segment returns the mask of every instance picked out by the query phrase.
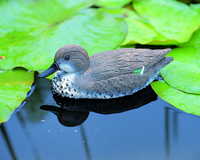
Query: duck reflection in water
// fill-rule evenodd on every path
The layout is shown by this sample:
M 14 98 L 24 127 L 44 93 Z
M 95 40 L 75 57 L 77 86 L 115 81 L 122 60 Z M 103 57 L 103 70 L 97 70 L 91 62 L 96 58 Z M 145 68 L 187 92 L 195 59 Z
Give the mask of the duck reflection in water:
M 60 107 L 52 106 L 48 105 L 44 105 L 40 107 L 43 110 L 49 111 L 57 115 L 59 121 L 62 125 L 71 127 L 73 126 L 77 126 L 81 124 L 86 120 L 88 116 L 90 111 L 102 114 L 108 114 L 119 113 L 138 108 L 144 105 L 156 100 L 157 96 L 150 86 L 147 87 L 137 92 L 132 95 L 119 98 L 115 99 L 104 99 L 106 100 L 98 99 L 74 99 L 60 96 L 56 94 L 52 95 L 56 102 Z

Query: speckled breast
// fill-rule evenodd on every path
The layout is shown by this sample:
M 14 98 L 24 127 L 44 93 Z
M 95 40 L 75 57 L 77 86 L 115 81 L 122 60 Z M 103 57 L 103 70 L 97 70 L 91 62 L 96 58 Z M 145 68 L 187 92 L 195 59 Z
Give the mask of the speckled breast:
M 79 98 L 100 99 L 105 99 L 122 97 L 128 95 L 130 95 L 145 87 L 151 83 L 157 76 L 159 72 L 152 74 L 153 75 L 149 77 L 145 75 L 134 75 L 136 74 L 128 75 L 121 75 L 117 77 L 113 77 L 105 80 L 93 81 L 87 81 L 87 79 L 84 75 L 74 74 L 67 74 L 61 71 L 58 71 L 54 76 L 53 81 L 52 79 L 53 87 L 53 92 L 64 97 L 74 98 L 78 99 Z

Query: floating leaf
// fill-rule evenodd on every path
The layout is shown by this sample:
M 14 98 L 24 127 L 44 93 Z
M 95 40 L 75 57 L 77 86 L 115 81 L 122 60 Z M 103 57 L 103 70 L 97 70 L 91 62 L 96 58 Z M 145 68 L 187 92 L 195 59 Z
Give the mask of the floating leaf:
M 27 72 L 26 70 L 20 69 L 15 69 L 12 71 L 5 71 L 0 73 L 0 117 L 0 123 L 4 122 L 8 120 L 15 109 L 23 102 L 26 97 L 29 90 L 30 90 L 34 79 L 33 72 Z
M 195 31 L 190 39 L 190 40 L 185 43 L 178 45 L 181 46 L 198 46 L 200 49 L 200 28 L 196 31 Z M 199 20 L 200 18 L 200 4 L 191 4 L 191 8 L 195 9 L 199 14 Z
M 138 14 L 146 21 L 146 23 L 151 25 L 159 35 L 159 39 L 162 39 L 162 42 L 157 41 L 157 37 L 156 36 L 155 40 L 148 44 L 173 44 L 182 43 L 188 41 L 192 35 L 193 32 L 199 28 L 200 22 L 199 16 L 196 10 L 180 2 L 172 0 L 168 1 L 160 0 L 143 0 L 141 1 L 137 1 L 133 3 L 133 7 Z
M 196 31 L 195 31 L 191 38 L 188 42 L 180 44 L 179 46 L 198 46 L 200 49 L 200 28 Z
M 75 12 L 92 4 L 93 0 L 80 0 L 76 1 L 68 0 L 54 0 L 52 1 L 43 0 L 39 1 L 32 1 L 20 3 L 21 1 L 7 1 L 0 2 L 0 11 L 1 15 L 4 15 L 3 13 L 8 13 L 3 16 L 0 17 L 0 56 L 7 57 L 4 59 L 0 59 L 0 69 L 11 69 L 17 66 L 21 66 L 30 70 L 43 70 L 48 68 L 53 62 L 55 52 L 61 47 L 67 44 L 78 44 L 84 47 L 88 52 L 91 55 L 98 52 L 114 49 L 122 42 L 127 32 L 126 25 L 123 19 L 112 14 L 105 13 L 95 9 L 90 9 L 82 10 L 77 13 Z
M 150 23 L 153 21 L 148 20 L 146 17 L 138 15 L 135 11 L 128 7 L 129 9 L 124 8 L 120 9 L 111 9 L 113 10 L 107 9 L 101 9 L 102 11 L 118 15 L 123 15 L 126 22 L 128 26 L 128 33 L 125 39 L 122 43 L 121 45 L 132 44 L 138 43 L 143 44 L 181 44 L 177 41 L 179 40 L 174 39 L 175 36 L 180 39 L 180 35 L 176 33 L 179 28 L 178 29 L 179 25 L 174 21 L 172 21 L 175 24 L 171 24 L 171 28 L 167 28 L 169 29 L 167 31 L 165 26 L 164 26 L 162 30 L 157 30 L 155 26 L 153 25 L 156 25 L 156 21 L 155 23 Z M 160 17 L 159 22 L 160 24 L 162 20 L 163 26 L 166 23 L 171 23 L 172 22 L 168 22 L 165 21 L 169 21 L 170 17 L 166 16 L 165 19 L 161 18 Z M 196 16 L 191 17 L 192 21 L 195 17 L 195 24 L 198 17 L 199 16 Z M 199 15 L 196 11 L 189 8 L 189 9 L 195 13 L 195 15 Z M 183 27 L 181 28 L 185 29 L 185 34 L 187 34 L 188 36 L 187 29 Z M 191 27 L 197 29 L 199 23 L 197 23 L 196 27 Z M 191 33 L 190 31 L 190 37 L 191 35 L 194 30 L 193 29 Z M 189 16 L 185 17 L 189 19 L 191 18 Z M 156 15 L 154 18 L 157 18 L 157 12 Z M 160 9 L 156 9 L 160 11 L 161 13 Z M 175 26 L 177 28 L 172 28 Z M 174 8 L 176 9 L 175 11 L 178 9 Z M 151 17 L 148 18 L 151 19 Z
M 200 4 L 191 4 L 191 6 L 190 4 L 191 8 L 195 9 L 200 15 Z M 199 2 L 200 2 L 200 1 L 199 0 Z
M 173 88 L 172 88 L 163 81 L 157 81 L 152 83 L 151 84 L 151 85 L 153 89 L 156 93 L 157 94 L 165 101 L 169 103 L 179 109 L 185 112 L 193 114 L 198 115 L 200 116 L 200 95 L 197 95 L 185 93 L 181 91 L 177 90 Z
M 180 48 L 177 48 L 172 50 L 167 56 L 173 56 L 174 60 L 174 61 L 169 64 L 160 71 L 161 74 L 165 81 L 166 82 L 172 87 L 185 92 L 195 94 L 200 94 L 200 49 L 197 47 L 184 47 Z
M 131 2 L 133 0 L 96 0 L 98 1 L 94 4 L 97 6 L 111 8 L 118 8 L 123 6 Z
M 194 32 L 192 36 L 188 42 L 178 45 L 180 46 L 198 46 L 200 49 L 200 27 L 198 30 Z M 191 8 L 195 9 L 199 14 L 199 20 L 200 18 L 200 4 L 191 4 L 191 6 L 190 4 Z
M 154 29 L 154 28 L 149 25 L 151 24 L 147 24 L 144 19 L 139 16 L 132 10 L 124 8 L 118 9 L 108 9 L 102 8 L 101 10 L 107 13 L 115 14 L 116 15 L 120 15 L 124 16 L 124 20 L 125 20 L 128 26 L 128 32 L 126 37 L 122 43 L 120 44 L 123 45 L 140 43 L 141 44 L 145 44 L 151 42 L 154 38 L 158 36 L 158 34 Z M 161 38 L 160 40 L 162 40 Z
M 125 21 L 127 22 L 128 26 L 128 33 L 125 40 L 123 41 L 121 45 L 129 44 L 131 43 L 135 43 L 146 44 L 150 42 L 156 37 L 157 37 L 157 33 L 151 25 L 145 22 L 145 20 L 139 16 L 132 10 L 127 9 L 123 9 L 122 11 L 122 15 L 123 13 L 125 17 Z

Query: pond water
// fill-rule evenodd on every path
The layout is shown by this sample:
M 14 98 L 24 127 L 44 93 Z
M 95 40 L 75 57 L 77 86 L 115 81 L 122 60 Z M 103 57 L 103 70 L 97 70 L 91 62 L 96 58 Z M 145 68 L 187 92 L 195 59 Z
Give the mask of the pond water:
M 63 101 L 57 102 L 62 105 L 62 109 L 57 105 L 50 91 L 51 85 L 51 81 L 47 79 L 36 79 L 36 83 L 33 87 L 34 91 L 31 91 L 23 107 L 19 108 L 12 116 L 10 120 L 0 125 L 0 159 L 3 160 L 53 160 L 57 159 L 62 160 L 152 160 L 200 160 L 200 117 L 182 112 L 157 97 L 149 86 L 138 95 L 134 95 L 124 99 L 113 101 L 104 102 L 96 101 L 86 101 L 76 102 L 69 100 L 65 100 L 69 104 L 63 104 Z M 80 123 L 84 121 L 80 126 L 69 127 L 63 125 L 74 125 Z M 47 109 L 53 111 L 54 113 L 47 111 Z M 54 114 L 58 115 L 60 121 L 59 123 L 57 116 Z M 70 109 L 70 111 L 65 110 Z

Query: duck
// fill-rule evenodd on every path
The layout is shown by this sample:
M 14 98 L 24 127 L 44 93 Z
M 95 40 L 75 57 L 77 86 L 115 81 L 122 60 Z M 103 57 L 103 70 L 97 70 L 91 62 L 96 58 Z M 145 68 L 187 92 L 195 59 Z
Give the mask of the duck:
M 56 94 L 62 97 L 65 97 L 79 99 L 106 99 L 117 98 L 125 96 L 131 95 L 147 86 L 153 81 L 155 80 L 159 73 L 160 69 L 164 67 L 172 61 L 173 61 L 173 57 L 165 57 L 172 49 L 145 49 L 125 48 L 107 51 L 102 52 L 94 54 L 90 57 L 85 49 L 79 45 L 75 44 L 69 44 L 62 47 L 56 52 L 53 64 L 45 71 L 38 75 L 39 78 L 43 78 L 48 76 L 56 72 L 52 80 L 52 88 L 53 94 Z

